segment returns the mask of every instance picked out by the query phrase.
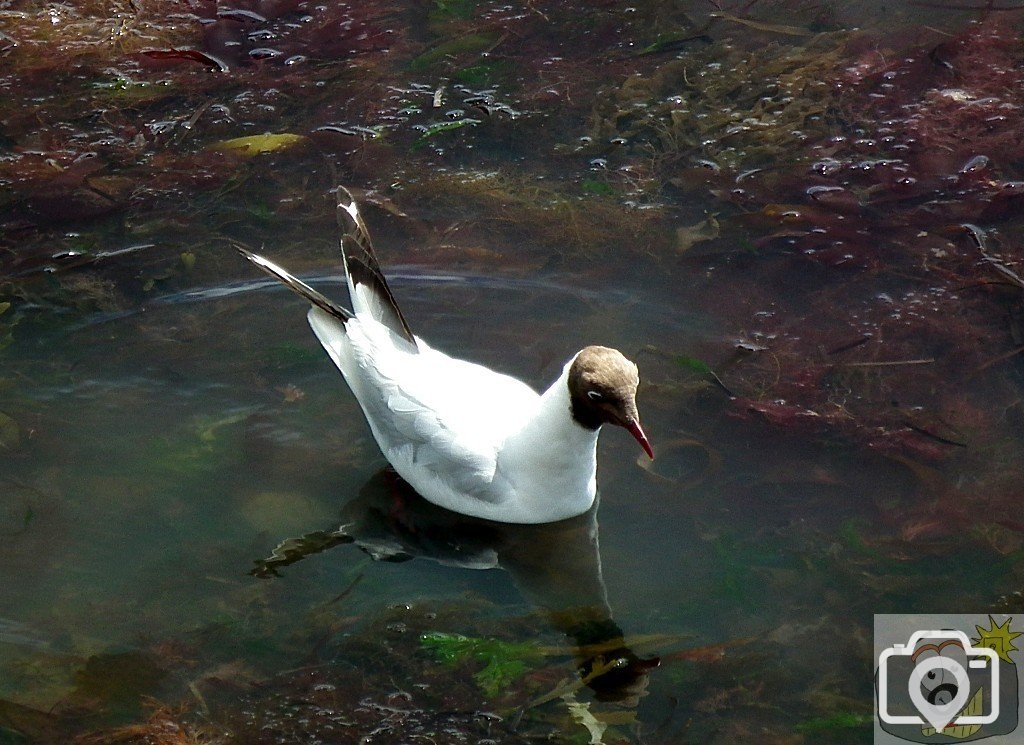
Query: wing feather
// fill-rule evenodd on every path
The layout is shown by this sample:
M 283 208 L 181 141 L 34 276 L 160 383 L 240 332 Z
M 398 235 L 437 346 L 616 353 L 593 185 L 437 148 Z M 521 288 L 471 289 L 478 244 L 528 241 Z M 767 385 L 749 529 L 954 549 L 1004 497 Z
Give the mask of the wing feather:
M 294 292 L 305 298 L 313 305 L 344 323 L 354 317 L 351 312 L 335 303 L 275 263 L 238 245 L 234 245 L 237 251 L 255 265 L 287 286 Z
M 361 387 L 367 393 L 359 398 L 384 453 L 402 476 L 421 492 L 457 494 L 492 502 L 501 493 L 491 488 L 497 469 L 497 453 L 509 425 L 509 418 L 525 414 L 539 396 L 523 383 L 473 364 L 452 359 L 431 349 L 420 340 L 420 351 L 381 355 L 379 346 L 372 357 L 362 357 L 359 362 L 366 385 Z M 357 347 L 363 342 L 363 324 L 356 322 L 349 335 Z
M 337 216 L 342 232 L 341 245 L 351 300 L 356 314 L 366 314 L 415 346 L 416 340 L 389 287 L 377 259 L 369 231 L 350 192 L 342 186 L 337 187 Z

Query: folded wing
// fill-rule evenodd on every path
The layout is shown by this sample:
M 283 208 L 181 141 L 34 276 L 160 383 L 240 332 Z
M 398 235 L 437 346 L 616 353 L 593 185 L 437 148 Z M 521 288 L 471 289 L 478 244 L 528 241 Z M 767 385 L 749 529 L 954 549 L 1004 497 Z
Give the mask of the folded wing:
M 379 336 L 389 333 L 378 326 L 362 324 L 358 316 L 342 329 L 336 320 L 316 308 L 309 313 L 311 326 L 347 378 L 383 452 L 398 472 L 420 492 L 438 501 L 442 494 L 458 493 L 484 500 L 492 499 L 498 451 L 509 429 L 518 417 L 528 416 L 536 405 L 538 394 L 520 381 L 437 352 L 420 339 L 418 349 L 391 344 Z
M 369 232 L 350 192 L 340 185 L 337 189 L 337 214 L 342 233 L 341 244 L 351 301 L 356 315 L 366 315 L 381 323 L 399 336 L 415 346 L 416 340 L 387 283 L 377 259 Z

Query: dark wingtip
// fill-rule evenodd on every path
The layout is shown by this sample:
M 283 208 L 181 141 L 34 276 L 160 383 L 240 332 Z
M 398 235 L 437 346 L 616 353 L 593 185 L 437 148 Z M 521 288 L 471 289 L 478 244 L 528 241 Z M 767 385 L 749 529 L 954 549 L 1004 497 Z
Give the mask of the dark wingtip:
M 337 220 L 342 234 L 340 242 L 345 260 L 346 270 L 353 285 L 360 285 L 370 288 L 380 301 L 380 315 L 377 319 L 398 335 L 415 346 L 415 337 L 394 296 L 379 265 L 369 232 L 353 195 L 349 189 L 339 184 L 336 188 Z
M 259 256 L 246 248 L 239 244 L 232 244 L 236 251 L 253 264 L 259 265 Z
M 234 248 L 249 261 L 260 269 L 280 282 L 315 306 L 344 322 L 352 318 L 352 313 L 328 298 L 297 278 L 275 263 L 255 253 L 236 243 L 233 243 Z
M 337 206 L 342 209 L 347 209 L 355 205 L 355 198 L 349 189 L 345 185 L 338 184 L 335 188 Z

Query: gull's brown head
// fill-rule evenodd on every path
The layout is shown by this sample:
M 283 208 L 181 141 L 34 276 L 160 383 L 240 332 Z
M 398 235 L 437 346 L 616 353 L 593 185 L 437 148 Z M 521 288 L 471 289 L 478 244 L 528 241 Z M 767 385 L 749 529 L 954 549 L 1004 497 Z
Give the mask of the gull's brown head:
M 590 346 L 583 349 L 574 360 L 569 371 L 568 382 L 573 418 L 583 427 L 594 430 L 606 423 L 622 426 L 633 435 L 650 458 L 654 457 L 652 449 L 640 425 L 636 402 L 636 393 L 639 382 L 638 367 L 615 349 L 598 346 Z

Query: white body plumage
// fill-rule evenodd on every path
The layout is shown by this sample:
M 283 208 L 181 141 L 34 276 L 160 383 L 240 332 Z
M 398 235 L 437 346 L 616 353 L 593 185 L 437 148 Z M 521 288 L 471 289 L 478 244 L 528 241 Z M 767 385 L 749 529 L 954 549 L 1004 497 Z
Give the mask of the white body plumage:
M 415 346 L 357 309 L 354 319 L 342 322 L 317 307 L 308 313 L 310 326 L 350 386 L 382 451 L 397 472 L 427 500 L 454 511 L 496 521 L 522 523 L 550 522 L 581 514 L 592 506 L 596 493 L 596 448 L 598 431 L 586 429 L 572 419 L 567 377 L 571 362 L 543 395 L 516 379 L 479 365 L 447 356 L 417 337 Z

